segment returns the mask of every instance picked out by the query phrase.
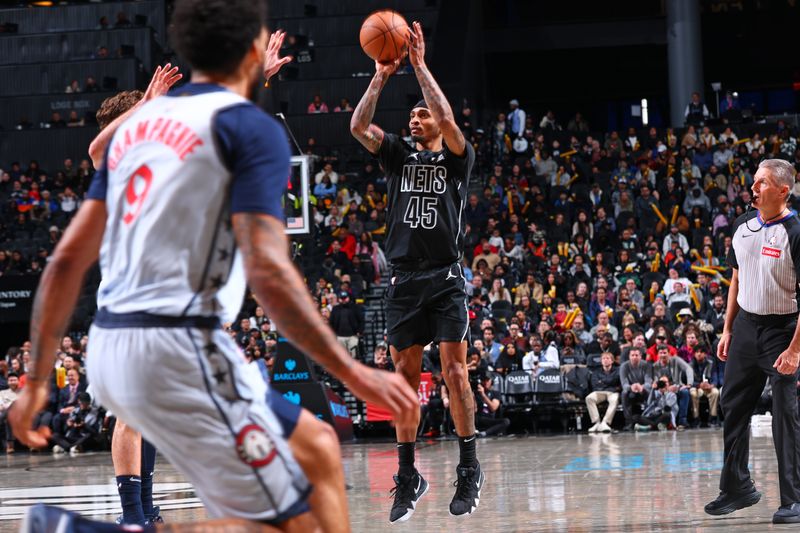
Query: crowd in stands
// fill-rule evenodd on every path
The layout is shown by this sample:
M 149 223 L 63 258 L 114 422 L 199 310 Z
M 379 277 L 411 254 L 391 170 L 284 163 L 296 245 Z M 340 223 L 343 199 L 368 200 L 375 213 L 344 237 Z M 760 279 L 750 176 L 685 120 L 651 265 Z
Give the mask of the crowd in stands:
M 307 113 L 312 114 L 329 113 L 330 111 L 328 105 L 324 102 L 319 94 L 315 94 L 312 99 L 307 108 Z M 334 107 L 333 112 L 338 113 L 342 113 L 353 112 L 354 110 L 348 99 L 343 97 L 340 100 L 338 105 Z
M 467 223 L 462 267 L 467 283 L 471 339 L 468 358 L 482 432 L 497 435 L 508 428 L 498 384 L 508 375 L 562 373 L 567 393 L 587 407 L 591 432 L 611 431 L 618 404 L 623 408 L 623 429 L 682 428 L 719 422 L 718 397 L 724 382 L 724 363 L 715 359 L 716 347 L 724 322 L 729 271 L 726 265 L 733 221 L 747 209 L 753 176 L 762 158 L 779 157 L 800 165 L 795 129 L 781 122 L 749 137 L 740 139 L 733 127 L 690 126 L 680 130 L 648 128 L 594 135 L 583 117 L 577 113 L 565 129 L 551 111 L 537 120 L 512 100 L 508 113 L 498 113 L 488 125 L 475 124 L 471 109 L 459 109 L 457 120 L 478 154 L 464 216 Z M 313 231 L 304 254 L 319 258 L 304 265 L 310 292 L 345 347 L 379 368 L 392 368 L 381 337 L 373 354 L 365 355 L 359 345 L 365 331 L 363 297 L 389 273 L 381 246 L 386 224 L 386 178 L 375 161 L 368 157 L 356 173 L 347 170 L 341 158 L 310 142 L 306 152 L 314 157 L 311 216 Z M 0 276 L 40 272 L 63 230 L 78 207 L 94 172 L 88 159 L 76 164 L 68 158 L 60 170 L 12 163 L 0 172 Z M 38 422 L 53 429 L 57 451 L 102 445 L 107 421 L 83 394 L 86 337 L 65 338 L 57 365 L 67 370 L 64 388 L 54 386 L 50 404 Z M 278 337 L 262 308 L 250 297 L 228 331 L 251 360 L 270 370 Z M 446 426 L 448 402 L 436 346 L 427 347 L 422 366 L 433 374 L 436 385 L 424 421 L 434 434 Z M 0 413 L 24 383 L 28 344 L 10 349 L 0 364 Z M 78 411 L 84 426 L 76 427 L 71 413 Z M 800 196 L 800 178 L 793 191 Z

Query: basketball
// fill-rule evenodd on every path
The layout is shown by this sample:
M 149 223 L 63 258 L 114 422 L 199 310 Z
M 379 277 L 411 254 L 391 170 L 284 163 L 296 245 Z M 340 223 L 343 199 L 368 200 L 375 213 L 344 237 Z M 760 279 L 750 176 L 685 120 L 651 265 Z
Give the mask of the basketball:
M 403 16 L 393 10 L 383 10 L 373 13 L 364 20 L 360 32 L 360 44 L 365 53 L 371 58 L 381 63 L 390 62 L 402 56 L 407 49 L 409 28 Z

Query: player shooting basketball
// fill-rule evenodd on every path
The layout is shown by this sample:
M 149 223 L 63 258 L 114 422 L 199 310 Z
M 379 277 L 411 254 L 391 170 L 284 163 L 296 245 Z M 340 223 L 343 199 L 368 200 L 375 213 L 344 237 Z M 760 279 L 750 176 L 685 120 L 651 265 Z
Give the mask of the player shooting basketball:
M 456 123 L 449 103 L 426 65 L 424 37 L 420 23 L 414 22 L 410 31 L 409 57 L 424 97 L 410 112 L 409 129 L 416 146 L 412 148 L 396 135 L 387 133 L 371 122 L 381 90 L 398 67 L 400 59 L 388 64 L 376 62 L 376 73 L 354 112 L 351 122 L 351 131 L 355 138 L 380 160 L 388 179 L 388 208 L 386 255 L 392 265 L 391 281 L 387 291 L 387 327 L 392 358 L 397 370 L 415 390 L 419 387 L 423 347 L 432 341 L 439 343 L 444 378 L 450 392 L 451 411 L 459 438 L 460 460 L 457 469 L 456 492 L 450 505 L 451 515 L 468 515 L 477 507 L 485 477 L 476 458 L 473 396 L 467 377 L 466 361 L 468 321 L 465 282 L 460 265 L 465 223 L 462 216 L 475 155 Z M 395 477 L 394 501 L 389 522 L 406 521 L 413 513 L 418 501 L 427 491 L 428 485 L 414 466 L 415 442 L 419 420 L 418 416 L 407 422 L 398 421 L 396 427 L 400 470 Z

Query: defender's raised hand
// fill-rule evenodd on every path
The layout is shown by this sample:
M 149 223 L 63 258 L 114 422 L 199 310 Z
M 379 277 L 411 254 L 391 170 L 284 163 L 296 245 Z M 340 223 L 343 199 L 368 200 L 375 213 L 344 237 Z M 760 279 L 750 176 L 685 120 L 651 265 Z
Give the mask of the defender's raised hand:
M 144 95 L 143 100 L 147 101 L 163 95 L 167 93 L 173 85 L 183 77 L 177 66 L 172 66 L 170 62 L 163 66 L 158 66 Z
M 286 34 L 284 30 L 278 30 L 271 34 L 269 40 L 265 56 L 264 71 L 264 75 L 267 82 L 273 76 L 285 65 L 293 60 L 293 56 L 280 57 L 280 53 Z

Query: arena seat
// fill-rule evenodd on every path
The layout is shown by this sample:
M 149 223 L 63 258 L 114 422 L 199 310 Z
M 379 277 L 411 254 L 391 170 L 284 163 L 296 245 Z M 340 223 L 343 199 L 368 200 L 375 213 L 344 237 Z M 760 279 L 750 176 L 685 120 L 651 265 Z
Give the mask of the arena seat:
M 590 370 L 598 368 L 602 366 L 601 359 L 601 353 L 594 353 L 587 356 L 586 363 Z
M 534 387 L 529 372 L 519 370 L 510 372 L 506 376 L 504 382 L 504 401 L 506 412 L 517 412 L 522 411 L 527 412 L 531 411 L 533 404 Z
M 559 369 L 542 369 L 535 378 L 534 389 L 534 412 L 533 421 L 534 432 L 538 432 L 539 423 L 542 419 L 551 420 L 554 416 L 558 417 L 564 431 L 567 429 L 567 419 L 560 415 L 564 414 L 563 398 L 564 386 L 563 377 Z
M 675 321 L 677 315 L 682 309 L 687 308 L 691 308 L 691 303 L 687 302 L 673 302 L 669 307 L 669 317 Z
M 503 406 L 504 415 L 512 420 L 522 418 L 523 424 L 527 430 L 529 425 L 533 425 L 534 422 L 531 413 L 533 409 L 533 396 L 534 388 L 530 374 L 526 371 L 519 371 L 509 372 L 505 378 L 505 388 Z
M 506 300 L 497 300 L 491 304 L 491 312 L 493 317 L 501 322 L 506 323 L 514 314 L 514 310 L 512 304 Z
M 505 393 L 505 381 L 502 375 L 496 372 L 490 372 L 489 375 L 492 378 L 494 391 L 501 395 Z
M 561 366 L 568 365 L 584 365 L 588 362 L 586 356 L 582 355 L 571 355 L 567 356 L 561 356 L 560 361 Z
M 564 390 L 562 375 L 559 369 L 542 369 L 536 377 L 534 387 L 534 405 L 537 409 L 537 414 L 540 408 L 549 409 L 561 405 L 562 401 L 562 394 Z

